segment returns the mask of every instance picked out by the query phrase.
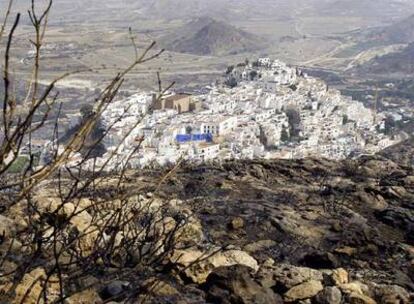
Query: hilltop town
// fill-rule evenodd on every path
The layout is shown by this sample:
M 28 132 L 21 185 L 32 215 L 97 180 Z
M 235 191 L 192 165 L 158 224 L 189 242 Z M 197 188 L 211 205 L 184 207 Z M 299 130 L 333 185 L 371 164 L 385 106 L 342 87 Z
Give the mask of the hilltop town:
M 214 160 L 249 159 L 295 159 L 316 156 L 337 160 L 364 154 L 372 154 L 400 141 L 398 137 L 388 137 L 385 131 L 385 116 L 372 109 L 366 108 L 362 103 L 345 96 L 322 81 L 307 75 L 297 68 L 291 67 L 280 61 L 267 58 L 261 58 L 256 61 L 243 63 L 228 67 L 224 83 L 211 84 L 202 94 L 194 95 L 170 92 L 157 101 L 153 92 L 141 92 L 116 102 L 104 112 L 103 121 L 109 132 L 105 139 L 106 154 L 94 162 L 94 166 L 106 163 L 111 154 L 109 169 L 128 159 L 130 168 L 138 168 L 157 164 L 161 165 L 172 164 L 183 159 L 196 163 Z M 73 162 L 77 159 L 75 154 Z

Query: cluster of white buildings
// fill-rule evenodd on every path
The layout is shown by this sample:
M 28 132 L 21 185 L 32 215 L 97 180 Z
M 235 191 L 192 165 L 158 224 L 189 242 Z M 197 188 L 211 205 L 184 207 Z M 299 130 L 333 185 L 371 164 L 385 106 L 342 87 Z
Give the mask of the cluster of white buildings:
M 197 162 L 232 159 L 325 157 L 332 159 L 340 159 L 365 153 L 374 153 L 394 143 L 384 135 L 377 132 L 383 118 L 372 110 L 365 108 L 363 104 L 341 95 L 339 91 L 328 88 L 324 82 L 307 76 L 279 61 L 273 61 L 268 58 L 262 58 L 255 62 L 237 65 L 227 75 L 237 80 L 237 86 L 230 88 L 224 85 L 212 85 L 206 94 L 195 96 L 185 96 L 185 101 L 201 105 L 194 110 L 186 112 L 176 110 L 178 105 L 184 104 L 176 94 L 169 97 L 174 103 L 174 107 L 155 110 L 152 106 L 154 102 L 154 95 L 150 93 L 138 93 L 125 100 L 121 100 L 111 105 L 103 115 L 104 124 L 111 127 L 105 141 L 107 152 L 101 159 L 97 159 L 95 165 L 103 164 L 110 158 L 109 170 L 128 161 L 128 166 L 136 168 L 158 164 L 162 165 L 176 162 L 182 159 Z

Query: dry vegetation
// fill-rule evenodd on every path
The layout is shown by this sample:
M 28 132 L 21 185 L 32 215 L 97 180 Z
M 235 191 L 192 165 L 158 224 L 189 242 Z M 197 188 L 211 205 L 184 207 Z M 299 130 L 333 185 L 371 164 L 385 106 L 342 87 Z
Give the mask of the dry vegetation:
M 88 146 L 81 161 L 76 165 L 67 165 L 73 154 L 85 148 L 85 142 L 103 112 L 113 101 L 129 73 L 138 66 L 159 57 L 164 50 L 154 51 L 155 41 L 146 47 L 143 52 L 139 52 L 132 32 L 130 32 L 130 42 L 135 54 L 128 66 L 114 76 L 108 83 L 96 100 L 91 114 L 83 120 L 77 131 L 65 146 L 59 146 L 59 124 L 56 118 L 52 150 L 52 157 L 46 165 L 38 167 L 31 149 L 32 134 L 44 128 L 49 115 L 54 108 L 59 108 L 59 93 L 55 85 L 69 76 L 83 71 L 69 71 L 56 78 L 45 86 L 40 86 L 39 80 L 43 62 L 41 56 L 42 48 L 47 31 L 49 14 L 53 4 L 51 0 L 42 8 L 33 0 L 28 12 L 35 38 L 31 42 L 35 51 L 30 81 L 24 95 L 14 95 L 15 73 L 10 63 L 15 33 L 22 15 L 12 16 L 8 10 L 1 28 L 0 37 L 6 40 L 2 67 L 4 90 L 2 97 L 0 163 L 0 303 L 78 303 L 76 299 L 89 302 L 92 287 L 98 290 L 100 285 L 125 278 L 134 283 L 133 291 L 126 288 L 124 298 L 135 299 L 140 288 L 155 286 L 154 281 L 144 283 L 146 279 L 153 271 L 162 269 L 164 259 L 173 249 L 186 246 L 187 224 L 191 222 L 191 215 L 180 215 L 169 206 L 151 196 L 143 196 L 126 187 L 129 154 L 110 175 L 104 174 L 105 166 L 87 171 L 83 168 L 89 158 L 95 145 Z M 16 172 L 11 173 L 11 169 L 18 162 L 21 148 L 28 145 L 30 159 Z M 158 74 L 159 99 L 173 84 L 163 88 Z M 94 145 L 99 144 L 110 129 L 110 125 Z M 167 179 L 171 171 L 160 180 L 159 187 Z M 9 8 L 13 7 L 13 0 L 9 1 Z M 108 161 L 116 155 L 114 150 Z M 134 153 L 140 149 L 138 143 Z

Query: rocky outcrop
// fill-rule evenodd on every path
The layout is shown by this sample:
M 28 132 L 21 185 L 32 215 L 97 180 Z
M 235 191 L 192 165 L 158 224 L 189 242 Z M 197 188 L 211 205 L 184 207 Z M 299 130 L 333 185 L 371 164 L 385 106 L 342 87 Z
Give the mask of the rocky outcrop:
M 321 291 L 323 290 L 323 286 L 321 282 L 319 281 L 314 280 L 310 280 L 310 281 L 305 282 L 293 287 L 287 291 L 284 295 L 284 298 L 286 302 L 292 302 L 305 299 L 311 298 L 315 296 Z
M 251 268 L 239 265 L 217 268 L 208 276 L 203 288 L 206 292 L 206 301 L 213 303 L 238 303 L 242 304 L 259 303 L 275 303 L 273 304 L 283 303 L 282 298 L 273 292 L 272 289 L 261 286 L 256 282 L 255 282 L 250 274 L 251 272 Z
M 102 300 L 99 295 L 97 291 L 93 289 L 88 289 L 78 293 L 77 293 L 67 298 L 66 301 L 67 304 L 98 304 L 102 303 Z
M 185 275 L 195 283 L 199 284 L 204 283 L 209 275 L 214 269 L 236 265 L 242 265 L 248 267 L 253 271 L 258 271 L 259 265 L 255 259 L 245 252 L 238 250 L 223 250 L 218 248 L 207 251 L 193 250 L 176 250 L 170 260 L 173 264 L 178 266 L 179 269 L 183 269 Z
M 264 286 L 277 289 L 281 291 L 286 291 L 294 287 L 306 282 L 311 281 L 323 281 L 323 273 L 317 270 L 303 267 L 297 267 L 292 265 L 286 264 L 276 264 L 269 266 L 262 266 L 257 274 L 257 278 L 261 283 Z
M 57 283 L 57 277 L 48 278 L 44 269 L 37 268 L 32 271 L 28 273 L 24 276 L 22 280 L 15 290 L 15 298 L 10 302 L 14 304 L 20 303 L 35 304 L 40 302 L 43 296 L 42 291 L 44 290 L 44 286 L 46 283 L 46 292 L 47 292 L 49 301 L 53 301 L 58 299 L 59 291 L 59 287 Z
M 341 304 L 342 300 L 342 294 L 339 288 L 338 288 L 334 286 L 332 287 L 326 287 L 315 297 L 315 301 L 320 304 Z
M 410 301 L 410 294 L 403 288 L 397 285 L 374 285 L 373 290 L 376 300 L 377 298 L 380 303 L 388 304 L 395 303 L 409 303 L 412 299 L 412 297 Z

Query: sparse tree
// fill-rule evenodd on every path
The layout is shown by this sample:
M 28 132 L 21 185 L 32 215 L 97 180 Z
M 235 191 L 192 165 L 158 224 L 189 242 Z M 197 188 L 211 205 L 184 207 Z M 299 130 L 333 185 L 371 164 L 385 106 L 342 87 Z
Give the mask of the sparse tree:
M 286 130 L 285 126 L 282 127 L 281 136 L 281 141 L 284 142 L 288 142 L 290 137 L 289 136 L 287 129 Z
M 237 86 L 238 84 L 238 82 L 236 78 L 232 76 L 228 78 L 225 82 L 225 83 L 228 87 L 233 88 Z

